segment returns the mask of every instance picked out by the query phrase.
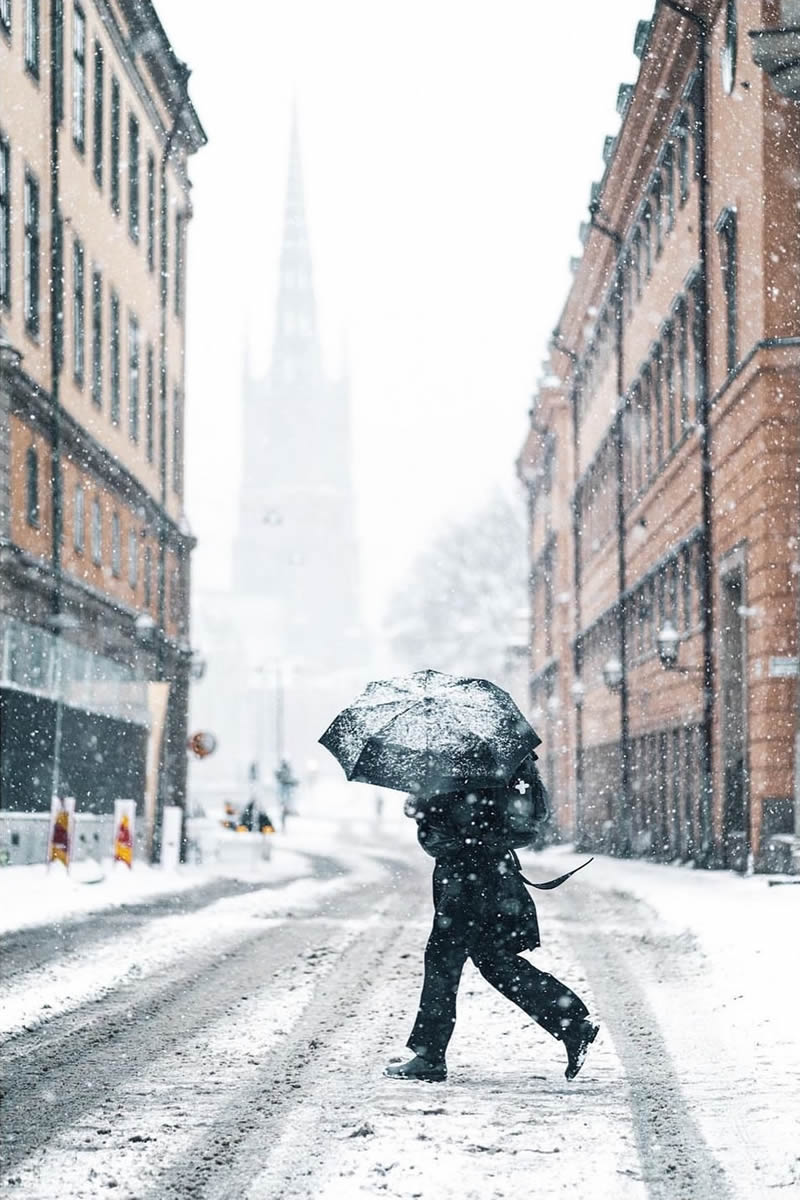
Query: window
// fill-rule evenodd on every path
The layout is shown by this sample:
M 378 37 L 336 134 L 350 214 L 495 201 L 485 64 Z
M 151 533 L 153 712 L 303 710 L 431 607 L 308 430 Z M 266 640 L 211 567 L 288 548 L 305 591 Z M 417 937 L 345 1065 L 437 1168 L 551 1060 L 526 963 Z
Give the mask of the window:
M 171 620 L 175 626 L 180 627 L 182 623 L 181 598 L 181 580 L 179 566 L 174 566 L 170 576 L 169 599 L 169 609 Z
M 149 609 L 152 603 L 152 560 L 151 547 L 147 545 L 144 552 L 143 602 L 145 609 Z
M 654 354 L 652 374 L 653 403 L 653 416 L 655 424 L 655 472 L 659 470 L 664 458 L 664 429 L 663 396 L 663 373 L 661 357 L 662 352 L 661 347 L 657 345 Z
M 684 110 L 678 116 L 676 129 L 678 160 L 679 193 L 680 205 L 683 206 L 688 198 L 690 187 L 691 165 L 690 142 L 688 124 L 688 116 Z
M 152 151 L 148 151 L 147 160 L 147 261 L 149 270 L 153 271 L 155 267 L 155 159 Z
M 8 36 L 11 32 L 11 0 L 0 0 L 0 30 Z
M 121 531 L 119 514 L 115 511 L 112 513 L 111 530 L 111 563 L 112 573 L 115 578 L 119 578 L 121 573 Z
M 129 437 L 132 442 L 138 442 L 139 438 L 140 390 L 139 380 L 140 374 L 140 344 L 138 320 L 134 314 L 130 314 L 128 329 L 128 363 L 129 367 L 128 376 L 128 427 Z
M 633 273 L 634 295 L 637 301 L 641 299 L 642 295 L 642 242 L 640 230 L 637 228 L 633 235 L 631 252 Z
M 135 530 L 131 529 L 128 535 L 128 578 L 129 586 L 135 590 L 138 584 L 138 567 L 139 563 L 138 540 L 137 534 Z
M 25 0 L 24 47 L 24 62 L 26 70 L 35 78 L 39 79 L 40 43 L 40 21 L 39 0 Z
M 683 619 L 683 627 L 686 632 L 692 627 L 692 581 L 691 558 L 691 547 L 685 546 L 681 553 L 681 572 Z
M 705 579 L 706 577 L 704 555 L 701 543 L 697 543 L 695 554 L 695 567 L 696 587 L 698 598 L 697 606 L 699 627 L 703 628 L 705 621 Z
M 85 289 L 84 266 L 84 250 L 81 241 L 76 237 L 73 242 L 73 370 L 75 380 L 79 385 L 83 386 L 85 371 Z
M 182 418 L 182 398 L 179 388 L 173 387 L 173 422 L 172 455 L 172 483 L 174 491 L 179 497 L 182 493 L 183 479 L 183 441 Z
M 674 337 L 672 325 L 668 323 L 664 328 L 663 337 L 664 388 L 665 392 L 667 429 L 666 434 L 666 449 L 671 449 L 677 442 L 676 399 L 674 351 Z
M 623 290 L 622 301 L 622 306 L 623 316 L 626 317 L 631 314 L 633 305 L 632 268 L 632 258 L 630 252 L 625 257 L 621 268 L 623 276 L 622 283 Z
M 92 501 L 91 516 L 91 527 L 90 531 L 91 547 L 91 554 L 93 563 L 99 566 L 102 561 L 102 514 L 99 500 L 96 496 Z
M 175 272 L 174 295 L 174 311 L 176 316 L 181 317 L 183 313 L 184 254 L 185 223 L 183 214 L 179 210 L 175 215 Z
M 652 229 L 653 225 L 651 208 L 648 203 L 644 209 L 642 217 L 642 222 L 644 257 L 644 268 L 645 278 L 649 279 L 652 273 Z
M 101 272 L 95 268 L 92 275 L 92 376 L 91 389 L 92 401 L 99 409 L 102 405 L 102 279 Z
M 726 0 L 724 42 L 720 54 L 720 63 L 723 86 L 726 93 L 730 94 L 733 90 L 735 84 L 738 32 L 737 8 L 736 0 Z
M 120 303 L 117 294 L 112 290 L 110 304 L 110 384 L 111 390 L 110 415 L 113 424 L 119 425 L 120 421 Z
M 657 627 L 659 631 L 664 625 L 666 618 L 666 593 L 665 589 L 666 581 L 666 574 L 665 567 L 662 566 L 658 571 L 656 577 Z
M 139 161 L 139 123 L 135 115 L 130 112 L 128 124 L 128 227 L 130 236 L 134 242 L 138 243 L 139 237 L 140 206 Z
M 737 287 L 738 279 L 736 212 L 733 208 L 724 209 L 716 224 L 719 241 L 720 260 L 725 301 L 726 329 L 726 360 L 728 373 L 736 366 L 737 356 Z
M 74 491 L 73 508 L 73 543 L 76 553 L 83 553 L 85 546 L 85 494 L 82 486 L 77 484 Z
M 39 299 L 40 243 L 39 212 L 39 184 L 30 173 L 26 171 L 24 187 L 24 227 L 23 272 L 24 293 L 23 302 L 25 327 L 32 336 L 38 336 L 40 324 Z
M 664 159 L 664 190 L 666 202 L 666 232 L 670 232 L 674 228 L 675 218 L 675 180 L 674 157 L 674 146 L 671 141 L 666 148 Z
M 656 257 L 660 256 L 663 246 L 663 194 L 664 190 L 661 171 L 660 169 L 652 183 L 651 198 L 651 207 L 655 237 L 655 253 Z
M 103 180 L 104 138 L 104 52 L 100 43 L 94 42 L 94 85 L 93 108 L 93 173 L 97 185 L 102 188 Z
M 154 355 L 152 345 L 148 345 L 146 361 L 146 394 L 145 398 L 146 452 L 148 462 L 152 463 L 154 459 L 155 432 L 154 409 Z
M 8 142 L 0 135 L 0 304 L 10 307 L 11 299 L 10 199 L 11 192 L 10 183 L 10 150 Z
M 676 357 L 677 361 L 679 406 L 680 414 L 680 428 L 682 433 L 686 431 L 689 423 L 689 374 L 688 351 L 687 310 L 685 301 L 681 300 L 677 305 L 675 317 Z
M 644 482 L 648 483 L 653 474 L 652 451 L 653 444 L 652 437 L 652 422 L 651 405 L 652 375 L 649 367 L 645 367 L 642 376 L 642 384 L 641 395 L 644 447 Z
M 63 122 L 64 110 L 64 27 L 63 0 L 53 0 L 52 29 L 54 39 L 53 54 L 53 106 L 55 119 L 59 125 Z
M 85 145 L 86 107 L 85 93 L 86 89 L 86 22 L 82 8 L 76 4 L 74 8 L 73 19 L 72 129 L 73 141 L 78 150 L 83 153 Z
M 120 86 L 116 77 L 112 75 L 111 85 L 110 174 L 110 200 L 112 211 L 118 215 L 120 211 L 120 163 L 121 107 Z
M 33 527 L 38 527 L 40 522 L 39 488 L 39 469 L 38 454 L 35 446 L 30 446 L 26 452 L 26 518 L 29 525 Z

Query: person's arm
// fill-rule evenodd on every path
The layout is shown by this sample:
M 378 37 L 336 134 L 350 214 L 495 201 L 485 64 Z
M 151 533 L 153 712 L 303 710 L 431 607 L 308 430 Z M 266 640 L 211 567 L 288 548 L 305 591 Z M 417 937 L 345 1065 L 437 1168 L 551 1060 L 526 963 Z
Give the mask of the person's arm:
M 439 805 L 436 799 L 422 800 L 409 796 L 405 803 L 404 810 L 406 815 L 413 818 L 417 823 L 417 837 L 420 845 L 426 853 L 435 858 L 440 858 L 460 852 L 465 847 L 464 838 L 454 829 L 448 813 Z

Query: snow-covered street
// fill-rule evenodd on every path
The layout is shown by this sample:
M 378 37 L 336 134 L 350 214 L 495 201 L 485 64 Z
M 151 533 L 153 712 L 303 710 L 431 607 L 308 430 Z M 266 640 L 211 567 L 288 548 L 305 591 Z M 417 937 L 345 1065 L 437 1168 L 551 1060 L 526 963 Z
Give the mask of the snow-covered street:
M 562 889 L 538 897 L 544 945 L 533 957 L 584 995 L 602 1029 L 577 1082 L 564 1080 L 562 1049 L 467 967 L 445 1084 L 386 1080 L 383 1065 L 403 1050 L 417 1002 L 430 905 L 427 861 L 411 840 L 412 829 L 392 818 L 381 825 L 300 822 L 259 878 L 210 880 L 198 871 L 200 886 L 6 934 L 3 940 L 4 1186 L 24 1197 L 171 1197 L 324 1198 L 383 1195 L 404 1198 L 564 1196 L 749 1200 L 800 1193 L 800 1048 L 794 1002 L 800 980 L 795 939 L 800 887 L 602 858 Z M 581 861 L 564 849 L 524 856 L 526 871 L 541 879 Z M 304 838 L 314 851 L 305 857 L 297 848 Z

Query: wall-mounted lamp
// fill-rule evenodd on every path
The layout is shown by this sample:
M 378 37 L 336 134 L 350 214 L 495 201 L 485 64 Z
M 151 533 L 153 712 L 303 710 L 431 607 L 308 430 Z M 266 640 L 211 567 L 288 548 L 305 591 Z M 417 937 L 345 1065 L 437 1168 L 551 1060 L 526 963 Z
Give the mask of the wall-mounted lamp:
M 623 678 L 622 662 L 616 657 L 612 657 L 603 664 L 602 671 L 603 678 L 606 685 L 611 691 L 618 691 L 622 684 Z

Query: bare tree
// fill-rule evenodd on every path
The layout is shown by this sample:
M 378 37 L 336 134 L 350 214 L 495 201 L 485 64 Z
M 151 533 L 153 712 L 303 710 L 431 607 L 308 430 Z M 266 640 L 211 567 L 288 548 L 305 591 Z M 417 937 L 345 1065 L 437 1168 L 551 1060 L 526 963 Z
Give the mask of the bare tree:
M 408 669 L 434 668 L 459 674 L 478 675 L 500 680 L 506 677 L 509 647 L 525 635 L 526 589 L 525 526 L 522 511 L 498 491 L 485 508 L 445 529 L 413 563 L 407 582 L 392 596 L 387 617 L 387 633 L 397 659 Z

